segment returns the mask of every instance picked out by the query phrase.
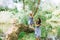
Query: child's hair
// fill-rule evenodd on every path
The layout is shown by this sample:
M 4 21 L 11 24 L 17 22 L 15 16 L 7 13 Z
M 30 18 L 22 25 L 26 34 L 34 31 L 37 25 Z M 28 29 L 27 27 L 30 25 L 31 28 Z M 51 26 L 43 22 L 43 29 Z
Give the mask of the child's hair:
M 36 20 L 36 24 L 41 24 L 41 19 L 39 17 L 37 22 Z
M 28 14 L 31 16 L 34 14 L 32 13 Z
M 38 18 L 40 23 L 41 23 L 41 19 L 39 18 Z

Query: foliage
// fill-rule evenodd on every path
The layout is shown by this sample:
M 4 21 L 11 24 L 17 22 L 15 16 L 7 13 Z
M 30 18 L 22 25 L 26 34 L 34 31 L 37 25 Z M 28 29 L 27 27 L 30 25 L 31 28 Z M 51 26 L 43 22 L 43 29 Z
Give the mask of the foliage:
M 27 25 L 28 23 L 28 16 L 24 16 L 22 19 L 23 24 Z
M 6 11 L 10 9 L 7 7 L 0 6 L 0 11 Z
M 2 33 L 3 32 L 0 28 L 0 33 Z
M 57 29 L 57 35 L 59 39 L 60 36 L 60 26 L 58 26 Z
M 47 36 L 47 32 L 46 27 L 42 26 L 41 27 L 41 37 L 46 37 Z
M 59 8 L 57 9 L 55 8 L 56 6 L 52 6 L 51 2 L 48 1 L 45 1 L 43 2 L 41 1 L 41 4 L 39 5 L 39 8 L 35 16 L 34 16 L 34 20 L 36 20 L 37 18 L 40 17 L 42 21 L 42 24 L 44 24 L 44 26 L 42 25 L 41 30 L 42 30 L 42 37 L 46 37 L 47 33 L 52 30 L 53 27 L 55 27 L 56 24 L 58 28 L 57 29 L 58 32 L 57 32 L 60 37 L 60 31 L 59 31 L 60 27 L 58 27 L 58 24 L 60 25 L 60 23 L 57 23 L 57 22 L 60 22 L 59 20 L 60 20 L 60 14 L 57 13 L 60 13 L 60 11 L 59 12 L 54 10 L 58 10 Z M 7 21 L 10 22 L 10 20 L 12 17 L 14 17 L 18 19 L 18 21 L 20 21 L 20 23 L 23 23 L 23 24 L 28 25 L 28 17 L 30 12 L 27 11 L 32 11 L 33 10 L 35 12 L 36 11 L 36 6 L 37 6 L 38 0 L 36 0 L 34 1 L 34 0 L 24 0 L 24 3 L 25 3 L 25 11 L 22 9 L 20 10 L 20 12 L 17 10 L 17 7 L 15 9 L 10 9 L 8 7 L 2 7 L 0 6 L 0 11 L 2 11 L 2 13 L 0 13 L 1 16 L 2 16 L 2 17 L 0 17 L 1 23 L 2 21 L 7 22 Z M 25 32 L 22 32 L 19 34 L 19 39 L 22 38 L 25 35 Z M 14 0 L 14 3 L 18 3 L 18 1 L 17 0 Z M 23 0 L 19 0 L 19 2 L 22 2 Z M 4 18 L 6 18 L 6 21 L 5 20 Z M 0 32 L 3 32 L 0 30 Z M 7 14 L 6 12 L 8 12 Z M 4 14 L 3 11 L 4 11 Z M 28 6 L 26 7 L 26 6 Z M 27 7 L 29 7 L 27 8 Z M 10 12 L 12 12 L 10 13 Z M 58 12 L 56 13 L 56 12 Z M 7 15 L 9 15 L 7 16 Z M 58 15 L 57 15 L 58 14 Z M 6 17 L 5 16 L 6 16 Z M 4 18 L 3 17 L 4 17 Z M 3 19 L 2 18 L 3 18 Z M 9 21 L 8 21 L 9 20 Z M 50 21 L 51 20 L 51 21 Z M 49 22 L 49 23 L 48 22 Z M 45 26 L 46 25 L 46 26 Z
M 11 11 L 13 15 L 14 13 L 14 15 L 18 13 L 18 12 L 17 8 L 13 9 L 9 9 L 10 13 Z
M 2 40 L 1 37 L 0 40 Z
M 35 36 L 34 33 L 28 33 L 22 37 L 24 38 L 22 39 L 18 39 L 21 40 L 35 40 Z
M 19 37 L 18 35 L 18 40 L 22 39 L 26 33 L 24 32 L 20 32 Z

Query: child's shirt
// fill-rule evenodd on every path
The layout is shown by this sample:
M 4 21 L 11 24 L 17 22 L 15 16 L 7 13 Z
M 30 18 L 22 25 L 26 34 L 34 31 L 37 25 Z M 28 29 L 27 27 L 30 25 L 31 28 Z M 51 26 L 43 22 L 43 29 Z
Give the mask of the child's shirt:
M 35 27 L 35 33 L 36 37 L 40 37 L 41 35 L 41 31 L 40 27 Z
M 33 19 L 34 18 L 30 16 L 28 22 L 29 26 L 30 25 L 34 24 Z

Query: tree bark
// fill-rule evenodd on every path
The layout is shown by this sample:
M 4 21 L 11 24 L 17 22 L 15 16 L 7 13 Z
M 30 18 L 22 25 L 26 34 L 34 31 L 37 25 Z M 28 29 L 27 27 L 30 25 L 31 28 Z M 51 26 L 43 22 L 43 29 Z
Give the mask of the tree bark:
M 22 24 L 17 24 L 19 25 L 13 25 L 13 29 L 12 27 L 10 28 L 11 30 L 8 29 L 8 31 L 6 35 L 5 40 L 18 40 L 18 36 L 21 31 L 28 32 L 28 33 L 31 32 L 29 33 L 34 32 L 34 29 Z M 9 31 L 10 31 L 10 32 L 9 33 Z

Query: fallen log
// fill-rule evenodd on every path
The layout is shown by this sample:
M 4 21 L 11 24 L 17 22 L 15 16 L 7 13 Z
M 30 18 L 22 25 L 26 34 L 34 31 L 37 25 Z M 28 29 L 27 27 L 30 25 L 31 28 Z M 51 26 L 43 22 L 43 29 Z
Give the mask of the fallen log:
M 19 25 L 11 25 L 13 26 L 9 28 L 11 29 L 7 29 L 9 30 L 5 33 L 6 35 L 5 40 L 18 40 L 18 36 L 21 31 L 28 32 L 28 33 L 31 32 L 29 33 L 34 32 L 34 28 L 30 28 L 29 26 L 21 24 L 17 24 Z

